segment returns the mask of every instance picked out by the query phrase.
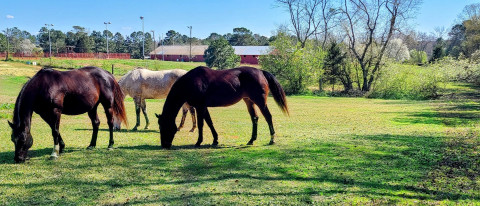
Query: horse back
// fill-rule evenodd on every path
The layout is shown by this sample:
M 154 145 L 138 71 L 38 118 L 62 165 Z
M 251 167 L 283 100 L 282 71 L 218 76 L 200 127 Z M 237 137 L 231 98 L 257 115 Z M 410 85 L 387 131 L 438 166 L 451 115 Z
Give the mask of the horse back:
M 187 71 L 179 69 L 169 70 L 153 71 L 146 69 L 142 68 L 138 68 L 131 71 L 122 77 L 119 83 L 123 91 L 127 94 L 135 98 L 146 99 L 158 99 L 165 98 L 168 94 L 174 82 L 180 77 L 184 75 Z
M 107 90 L 111 86 L 113 78 L 105 71 L 101 69 L 93 67 L 87 67 L 68 71 L 60 71 L 49 69 L 42 69 L 32 78 L 32 82 L 35 86 L 37 95 L 36 101 L 41 104 L 37 104 L 37 105 L 54 107 L 62 109 L 62 113 L 74 115 L 84 113 L 90 111 L 99 102 L 100 98 L 105 98 L 109 96 Z
M 214 107 L 219 106 L 228 106 L 237 102 L 244 98 L 248 98 L 253 95 L 262 96 L 266 96 L 268 93 L 268 84 L 261 70 L 251 67 L 242 67 L 225 70 L 213 70 L 207 67 L 197 67 L 186 74 L 175 83 L 176 90 L 182 90 L 184 91 L 175 93 L 182 93 L 186 96 L 188 103 L 192 105 L 203 104 Z

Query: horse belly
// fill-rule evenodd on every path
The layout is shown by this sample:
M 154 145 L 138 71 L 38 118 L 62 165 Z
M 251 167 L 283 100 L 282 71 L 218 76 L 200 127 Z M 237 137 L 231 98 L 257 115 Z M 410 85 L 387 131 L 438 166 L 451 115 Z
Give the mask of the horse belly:
M 210 107 L 219 107 L 230 106 L 238 102 L 243 99 L 243 95 L 240 93 L 232 91 L 232 93 L 220 93 L 208 96 L 212 98 L 207 98 L 207 106 Z
M 83 96 L 67 95 L 64 99 L 62 113 L 68 115 L 77 115 L 85 113 L 93 109 L 93 108 L 96 104 L 98 100 L 98 96 L 97 98 L 92 97 L 88 98 L 86 98 Z

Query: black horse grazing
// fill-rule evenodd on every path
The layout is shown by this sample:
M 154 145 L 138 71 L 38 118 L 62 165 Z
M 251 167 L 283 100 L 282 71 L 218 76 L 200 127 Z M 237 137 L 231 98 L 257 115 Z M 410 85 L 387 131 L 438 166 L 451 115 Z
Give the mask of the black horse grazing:
M 60 118 L 61 114 L 74 115 L 82 114 L 87 112 L 91 120 L 93 127 L 93 134 L 89 148 L 95 147 L 100 122 L 97 113 L 97 108 L 100 103 L 103 105 L 107 117 L 110 135 L 109 146 L 110 149 L 114 144 L 113 135 L 113 116 L 126 123 L 126 116 L 123 102 L 124 96 L 118 84 L 110 73 L 102 69 L 95 67 L 85 67 L 83 68 L 62 72 L 50 69 L 42 69 L 35 74 L 23 87 L 17 98 L 14 110 L 13 119 L 13 123 L 9 122 L 12 132 L 12 140 L 15 145 L 15 155 L 14 160 L 17 162 L 24 162 L 27 157 L 28 149 L 33 145 L 33 140 L 30 132 L 32 112 L 37 112 L 51 127 L 54 144 L 52 158 L 57 158 L 59 154 L 63 152 L 65 145 L 59 132 Z
M 269 90 L 270 89 L 275 100 L 284 113 L 288 114 L 288 109 L 284 91 L 281 86 L 273 75 L 267 72 L 251 67 L 242 67 L 226 70 L 213 70 L 207 67 L 200 66 L 190 71 L 176 81 L 173 85 L 168 95 L 162 111 L 162 115 L 157 115 L 160 128 L 160 136 L 162 148 L 170 148 L 174 137 L 177 131 L 175 121 L 175 119 L 181 106 L 186 102 L 197 109 L 198 129 L 199 134 L 196 146 L 199 147 L 203 140 L 203 131 L 204 119 L 211 130 L 214 140 L 212 145 L 218 145 L 218 135 L 215 130 L 209 113 L 207 107 L 211 107 L 228 106 L 234 104 L 243 99 L 245 102 L 253 124 L 252 136 L 248 144 L 251 145 L 256 140 L 258 117 L 253 105 L 257 105 L 264 116 L 269 126 L 271 137 L 270 144 L 274 144 L 275 133 L 272 121 L 272 117 L 266 103 Z

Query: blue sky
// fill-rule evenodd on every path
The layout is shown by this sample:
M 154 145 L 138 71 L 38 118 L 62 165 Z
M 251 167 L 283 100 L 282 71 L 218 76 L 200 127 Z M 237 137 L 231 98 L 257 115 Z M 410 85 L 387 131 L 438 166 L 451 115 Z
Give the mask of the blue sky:
M 74 25 L 83 26 L 90 31 L 106 29 L 103 22 L 110 21 L 109 30 L 113 32 L 119 32 L 125 35 L 135 31 L 139 31 L 143 28 L 139 16 L 144 16 L 145 31 L 154 30 L 157 38 L 160 33 L 164 34 L 171 29 L 187 35 L 189 31 L 187 26 L 193 26 L 192 36 L 204 38 L 213 32 L 224 34 L 230 32 L 236 27 L 245 27 L 256 33 L 270 37 L 272 33 L 280 24 L 288 23 L 288 15 L 284 9 L 276 7 L 273 0 L 207 0 L 203 1 L 197 0 L 165 1 L 115 0 L 92 0 L 70 1 L 47 0 L 43 1 L 33 0 L 1 2 L 0 15 L 0 30 L 15 26 L 21 29 L 26 30 L 33 34 L 37 34 L 40 28 L 46 24 L 55 24 L 54 28 L 65 32 L 71 30 Z M 435 27 L 442 26 L 448 29 L 452 26 L 458 15 L 466 5 L 478 2 L 478 0 L 424 0 L 416 19 L 411 22 L 411 26 L 419 31 L 432 32 Z

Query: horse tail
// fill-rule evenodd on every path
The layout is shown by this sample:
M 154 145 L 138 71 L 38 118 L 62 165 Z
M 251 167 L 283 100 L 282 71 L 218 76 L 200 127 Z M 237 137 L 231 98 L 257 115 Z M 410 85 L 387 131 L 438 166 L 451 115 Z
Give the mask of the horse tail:
M 114 98 L 113 107 L 113 112 L 116 119 L 120 120 L 120 125 L 122 121 L 128 128 L 128 123 L 127 119 L 126 112 L 124 104 L 124 100 L 125 96 L 121 88 L 117 82 L 117 81 L 114 80 L 113 83 L 113 94 Z
M 263 74 L 267 80 L 269 87 L 270 90 L 275 101 L 282 111 L 285 114 L 289 115 L 285 92 L 284 91 L 282 87 L 278 81 L 275 77 L 275 76 L 268 72 L 262 70 Z

